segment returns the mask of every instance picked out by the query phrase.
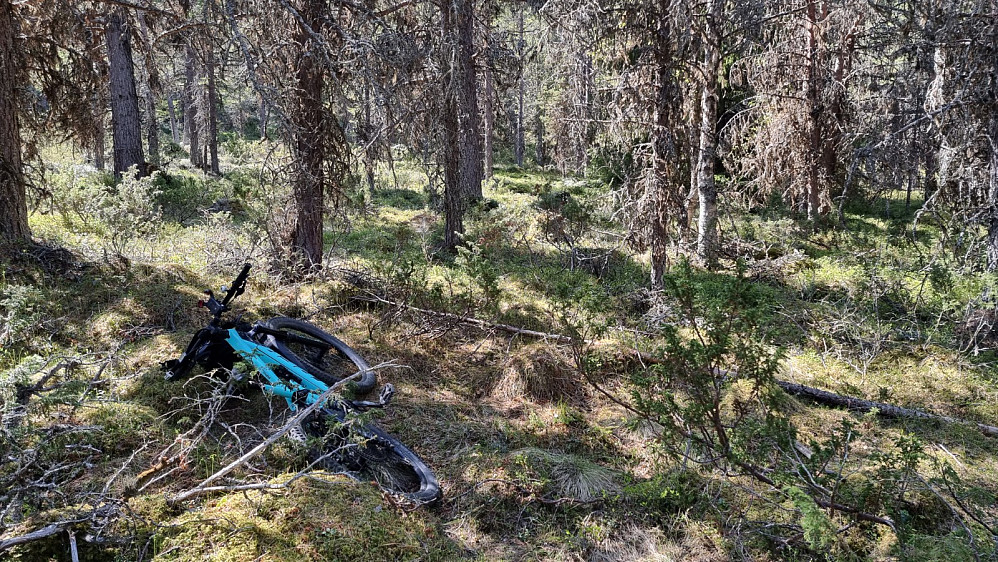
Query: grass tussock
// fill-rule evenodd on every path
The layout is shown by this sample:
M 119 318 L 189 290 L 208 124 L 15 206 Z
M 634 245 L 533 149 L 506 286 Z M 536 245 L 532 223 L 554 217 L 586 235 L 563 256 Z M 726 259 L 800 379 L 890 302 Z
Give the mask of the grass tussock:
M 508 354 L 500 366 L 501 371 L 495 379 L 486 384 L 487 393 L 493 397 L 503 400 L 514 400 L 522 397 L 538 403 L 556 403 L 561 401 L 576 404 L 583 404 L 587 399 L 588 391 L 582 378 L 564 351 L 542 343 L 524 345 Z

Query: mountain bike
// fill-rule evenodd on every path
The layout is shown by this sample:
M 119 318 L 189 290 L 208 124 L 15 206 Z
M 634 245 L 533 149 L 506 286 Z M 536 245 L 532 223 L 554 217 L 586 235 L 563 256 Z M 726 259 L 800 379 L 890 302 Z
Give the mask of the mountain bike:
M 367 393 L 376 386 L 376 376 L 366 361 L 343 341 L 305 321 L 282 317 L 252 324 L 223 318 L 232 300 L 245 291 L 250 265 L 246 264 L 219 301 L 210 289 L 197 305 L 208 309 L 212 316 L 208 325 L 197 331 L 180 357 L 162 363 L 166 380 L 178 380 L 187 376 L 197 364 L 209 370 L 218 369 L 231 373 L 239 380 L 248 375 L 240 372 L 241 362 L 249 366 L 259 375 L 252 380 L 268 394 L 284 397 L 291 412 L 313 404 L 336 383 L 349 379 L 355 394 Z M 420 458 L 398 440 L 374 424 L 361 422 L 355 414 L 389 405 L 395 388 L 388 384 L 383 387 L 377 402 L 354 400 L 335 395 L 304 419 L 294 434 L 302 441 L 320 444 L 310 447 L 309 453 L 314 463 L 331 470 L 344 470 L 372 478 L 386 491 L 419 503 L 432 503 L 440 498 L 441 490 L 434 474 Z

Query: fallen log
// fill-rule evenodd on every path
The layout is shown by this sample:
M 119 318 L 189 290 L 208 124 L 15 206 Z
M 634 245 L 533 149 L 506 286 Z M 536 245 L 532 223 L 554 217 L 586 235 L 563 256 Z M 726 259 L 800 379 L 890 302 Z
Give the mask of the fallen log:
M 901 407 L 881 402 L 867 400 L 841 395 L 796 383 L 778 380 L 777 383 L 789 394 L 806 398 L 822 404 L 846 408 L 852 411 L 865 412 L 876 410 L 878 415 L 888 418 L 899 419 L 919 419 L 934 420 L 949 423 L 971 425 L 986 435 L 998 437 L 998 427 L 988 425 L 921 411 L 914 409 Z

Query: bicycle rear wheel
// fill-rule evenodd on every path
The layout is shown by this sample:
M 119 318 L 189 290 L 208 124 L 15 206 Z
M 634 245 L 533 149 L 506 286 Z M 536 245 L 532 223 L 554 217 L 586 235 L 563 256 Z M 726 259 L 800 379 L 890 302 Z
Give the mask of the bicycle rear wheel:
M 376 386 L 376 376 L 367 363 L 359 354 L 338 338 L 305 321 L 284 317 L 275 317 L 263 323 L 269 329 L 281 332 L 285 335 L 268 334 L 264 341 L 265 345 L 273 349 L 324 383 L 331 385 L 360 371 L 362 375 L 353 383 L 356 391 L 361 394 L 371 391 Z
M 346 470 L 374 480 L 385 491 L 418 503 L 427 504 L 438 501 L 442 494 L 439 484 L 432 470 L 413 452 L 395 438 L 376 425 L 367 424 L 350 427 L 342 423 L 346 414 L 329 409 L 324 409 L 304 423 L 302 428 L 307 435 L 321 439 L 321 446 L 313 448 L 310 452 L 313 460 L 322 459 L 319 464 L 330 470 Z

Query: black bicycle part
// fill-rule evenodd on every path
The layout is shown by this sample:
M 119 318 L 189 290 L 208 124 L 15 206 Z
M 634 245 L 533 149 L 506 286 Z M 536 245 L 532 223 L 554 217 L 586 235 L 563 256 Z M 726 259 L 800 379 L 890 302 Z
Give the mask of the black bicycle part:
M 221 302 L 222 306 L 227 306 L 234 298 L 242 294 L 245 290 L 248 274 L 251 268 L 251 263 L 246 263 L 236 278 L 232 283 L 226 292 L 225 296 Z
M 374 424 L 345 424 L 345 409 L 323 408 L 303 422 L 302 428 L 307 436 L 320 439 L 321 446 L 312 448 L 309 453 L 313 460 L 322 459 L 319 463 L 323 468 L 339 471 L 345 469 L 376 481 L 383 490 L 419 503 L 427 504 L 436 502 L 443 495 L 440 486 L 432 470 L 413 452 L 398 440 Z
M 377 383 L 376 376 L 364 359 L 345 343 L 336 337 L 305 321 L 283 317 L 276 317 L 258 325 L 256 331 L 267 335 L 263 343 L 326 384 L 331 385 L 360 371 L 362 375 L 353 383 L 355 392 L 362 394 L 371 391 Z
M 224 342 L 227 332 L 224 328 L 209 326 L 195 333 L 184 352 L 178 359 L 169 360 L 162 363 L 166 380 L 178 380 L 188 376 L 195 365 L 200 365 L 207 370 L 216 369 L 231 370 L 238 358 L 233 349 Z

